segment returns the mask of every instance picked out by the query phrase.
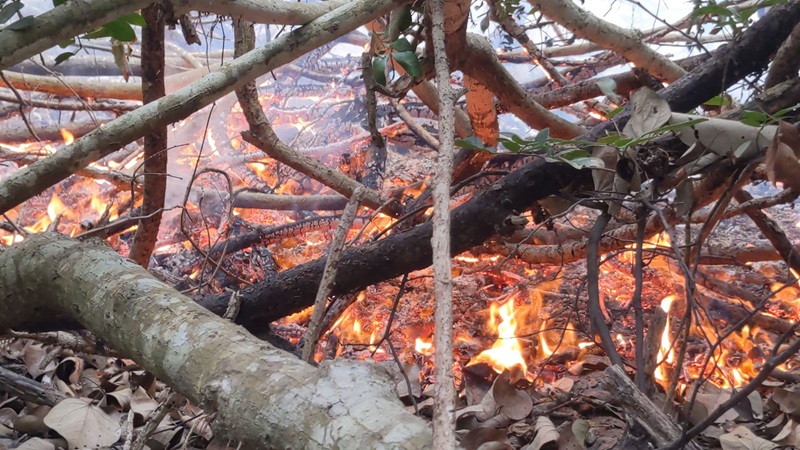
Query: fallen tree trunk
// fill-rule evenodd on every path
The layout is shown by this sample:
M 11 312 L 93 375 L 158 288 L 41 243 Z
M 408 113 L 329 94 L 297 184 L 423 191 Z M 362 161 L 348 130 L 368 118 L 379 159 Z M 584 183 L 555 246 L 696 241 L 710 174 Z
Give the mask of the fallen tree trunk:
M 195 403 L 217 412 L 218 432 L 243 443 L 244 448 L 282 449 L 365 448 L 417 449 L 430 447 L 431 435 L 426 422 L 405 411 L 398 399 L 388 373 L 373 363 L 338 360 L 315 368 L 286 353 L 260 341 L 233 324 L 213 315 L 104 245 L 81 243 L 57 234 L 41 233 L 30 237 L 0 254 L 0 308 L 5 312 L 0 319 L 0 328 L 24 328 L 36 314 L 71 316 L 119 352 L 134 358 L 161 380 L 185 395 Z

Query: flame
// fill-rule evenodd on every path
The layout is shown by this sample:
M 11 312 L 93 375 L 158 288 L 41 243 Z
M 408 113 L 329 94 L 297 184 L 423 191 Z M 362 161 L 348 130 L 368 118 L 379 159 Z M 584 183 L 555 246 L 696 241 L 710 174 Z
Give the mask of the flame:
M 665 369 L 665 365 L 671 365 L 674 361 L 674 350 L 672 347 L 672 342 L 670 336 L 670 324 L 669 311 L 671 306 L 675 299 L 675 296 L 671 295 L 662 299 L 660 306 L 667 315 L 665 327 L 662 334 L 660 347 L 656 360 L 662 362 L 656 367 L 654 375 L 655 379 L 663 382 L 667 381 L 667 375 Z
M 483 351 L 474 358 L 470 364 L 482 362 L 486 363 L 499 373 L 505 370 L 515 367 L 521 368 L 523 372 L 527 372 L 527 365 L 522 353 L 522 343 L 515 336 L 517 328 L 515 301 L 515 295 L 501 305 L 492 304 L 490 308 L 490 318 L 489 327 L 497 330 L 498 338 L 490 349 Z M 499 316 L 499 322 L 495 322 Z
M 61 128 L 63 129 L 60 129 L 60 133 L 65 144 L 65 145 L 69 145 L 73 143 L 75 139 L 73 134 L 69 131 L 65 129 Z
M 425 356 L 432 356 L 434 353 L 433 342 L 427 342 L 420 338 L 416 338 L 415 343 L 415 350 L 416 352 Z

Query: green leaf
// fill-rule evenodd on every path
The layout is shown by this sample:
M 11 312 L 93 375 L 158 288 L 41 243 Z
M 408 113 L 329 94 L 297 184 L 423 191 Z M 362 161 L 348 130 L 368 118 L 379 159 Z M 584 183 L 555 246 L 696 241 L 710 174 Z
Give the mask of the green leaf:
M 769 120 L 769 116 L 762 112 L 748 110 L 744 110 L 742 114 L 742 118 L 741 122 L 747 125 L 754 126 L 759 126 Z
M 55 58 L 55 65 L 58 65 L 63 62 L 75 55 L 75 53 L 69 52 L 65 52 L 60 54 Z
M 709 106 L 727 106 L 731 103 L 730 102 L 726 97 L 719 95 L 716 96 L 703 103 L 704 105 Z
M 56 7 L 61 5 L 65 3 L 67 1 L 65 0 L 52 0 L 53 6 Z
M 397 28 L 401 33 L 409 28 L 413 22 L 412 18 L 411 9 L 407 7 L 402 9 L 402 13 L 397 23 Z
M 473 150 L 477 150 L 482 151 L 486 150 L 484 143 L 478 138 L 474 136 L 471 136 L 464 139 L 459 139 L 455 141 L 455 145 L 461 148 Z
M 391 44 L 391 45 L 395 52 L 400 52 L 413 51 L 413 48 L 406 38 L 399 38 Z
M 513 153 L 519 153 L 522 149 L 522 147 L 518 144 L 510 140 L 506 139 L 499 139 L 499 140 L 507 150 L 511 151 Z
M 28 28 L 32 26 L 34 22 L 33 16 L 25 16 L 19 20 L 10 24 L 3 29 L 7 30 L 18 31 L 23 31 Z
M 626 108 L 624 107 L 626 106 L 622 105 L 610 111 L 607 115 L 609 118 L 613 118 L 614 117 L 620 113 Z
M 129 23 L 121 19 L 117 19 L 104 25 L 103 29 L 107 30 L 112 38 L 122 42 L 132 42 L 136 40 L 136 35 L 133 29 Z
M 572 149 L 567 149 L 557 153 L 555 156 L 559 158 L 563 158 L 565 160 L 574 160 L 579 158 L 583 158 L 590 157 L 592 154 L 585 150 L 574 148 L 570 148 Z
M 0 10 L 0 24 L 4 23 L 11 19 L 16 13 L 22 9 L 24 5 L 18 1 L 14 1 L 4 5 Z
M 146 26 L 146 22 L 144 18 L 140 14 L 136 13 L 132 13 L 121 17 L 118 19 L 128 23 L 129 24 L 144 27 Z
M 58 44 L 61 49 L 66 48 L 70 46 L 75 44 L 75 40 L 73 39 L 69 39 L 69 40 L 62 42 Z
M 112 36 L 111 35 L 110 31 L 104 27 L 94 31 L 87 33 L 85 36 L 86 39 L 98 39 L 108 37 Z
M 714 4 L 711 4 L 695 9 L 691 16 L 698 17 L 704 15 L 714 15 L 722 17 L 725 17 L 733 15 L 732 11 L 724 7 Z
M 385 72 L 387 58 L 388 57 L 384 56 L 373 58 L 372 68 L 372 72 L 373 78 L 375 82 L 382 86 L 386 86 L 386 81 L 387 83 Z
M 535 137 L 533 142 L 536 147 L 543 147 L 546 143 L 549 138 L 549 128 L 543 128 L 545 129 L 540 130 Z
M 392 52 L 393 59 L 409 74 L 415 77 L 422 77 L 422 70 L 420 62 L 416 54 L 411 51 Z
M 567 163 L 577 169 L 592 168 L 604 168 L 604 162 L 600 158 L 590 157 L 579 157 L 574 159 L 564 159 L 558 158 L 559 160 Z

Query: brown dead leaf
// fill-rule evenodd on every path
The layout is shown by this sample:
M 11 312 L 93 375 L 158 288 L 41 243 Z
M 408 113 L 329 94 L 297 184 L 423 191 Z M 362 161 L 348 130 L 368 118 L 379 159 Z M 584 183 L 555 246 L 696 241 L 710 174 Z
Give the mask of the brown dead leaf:
M 70 447 L 77 448 L 97 448 L 111 445 L 119 438 L 121 430 L 119 414 L 110 414 L 99 407 L 84 399 L 70 398 L 59 402 L 44 418 L 44 422 L 47 426 L 56 431 L 69 442 Z
M 771 396 L 771 400 L 778 404 L 781 410 L 787 414 L 792 415 L 797 415 L 800 411 L 800 391 L 796 390 L 796 386 L 791 388 L 776 388 Z
M 558 380 L 552 383 L 552 387 L 557 390 L 563 392 L 570 392 L 574 386 L 575 382 L 573 379 L 565 377 Z
M 36 378 L 43 374 L 55 370 L 56 364 L 50 350 L 46 349 L 39 343 L 32 343 L 25 348 L 22 358 L 31 377 Z
M 795 127 L 785 122 L 781 121 L 778 130 L 766 151 L 766 170 L 769 181 L 775 184 L 779 181 L 783 183 L 786 187 L 790 187 L 796 190 L 800 190 L 800 162 L 798 162 L 798 153 L 800 153 L 800 137 Z
M 729 432 L 720 436 L 720 443 L 723 450 L 771 450 L 779 446 L 778 445 L 756 435 L 746 427 L 742 426 L 738 426 Z
M 495 381 L 492 390 L 493 397 L 499 408 L 499 412 L 503 414 L 512 420 L 521 420 L 529 415 L 533 407 L 533 402 L 530 396 L 527 392 L 516 389 L 510 382 L 510 374 L 505 370 Z
M 28 440 L 15 449 L 18 450 L 56 450 L 56 445 L 48 440 L 40 438 L 33 438 Z
M 473 450 L 484 449 L 484 445 L 490 443 L 496 443 L 503 446 L 497 448 L 510 448 L 506 431 L 504 429 L 482 428 L 474 429 L 468 432 L 460 442 L 460 448 L 467 450 Z
M 701 120 L 701 122 L 679 128 L 675 132 L 683 143 L 691 147 L 699 142 L 703 151 L 708 150 L 719 156 L 728 157 L 737 153 L 736 158 L 749 158 L 766 149 L 777 130 L 777 126 L 754 127 L 735 120 L 720 119 L 680 113 L 672 113 L 669 121 L 669 125 L 678 125 L 687 122 Z M 686 155 L 680 159 L 685 160 Z
M 116 407 L 119 411 L 123 411 L 127 410 L 130 404 L 133 391 L 128 387 L 123 387 L 107 394 L 107 399 L 109 404 Z
M 630 102 L 632 107 L 631 118 L 623 129 L 623 134 L 628 137 L 633 138 L 638 138 L 664 125 L 671 118 L 671 110 L 667 101 L 662 98 L 654 91 L 647 87 L 642 87 L 633 92 L 630 97 Z
M 526 450 L 556 449 L 558 445 L 559 434 L 551 420 L 545 416 L 538 416 L 534 428 L 536 434 L 533 441 L 522 449 Z
M 783 446 L 788 446 L 796 448 L 796 447 L 800 446 L 800 424 L 799 424 L 790 418 L 778 434 L 771 440 Z

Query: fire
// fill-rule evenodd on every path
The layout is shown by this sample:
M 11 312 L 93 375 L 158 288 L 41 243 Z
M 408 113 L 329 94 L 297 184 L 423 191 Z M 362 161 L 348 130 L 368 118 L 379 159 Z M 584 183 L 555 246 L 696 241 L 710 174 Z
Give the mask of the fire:
M 67 130 L 62 128 L 61 130 L 60 128 L 60 133 L 64 142 L 65 145 L 69 145 L 73 143 L 75 138 L 74 139 L 74 135 L 71 132 Z
M 415 343 L 415 350 L 416 352 L 425 356 L 432 356 L 434 353 L 433 342 L 427 342 L 420 338 L 416 338 Z
M 482 362 L 492 367 L 495 371 L 500 372 L 510 368 L 519 367 L 523 372 L 527 372 L 527 365 L 522 353 L 523 347 L 521 341 L 516 338 L 517 324 L 515 301 L 516 296 L 512 296 L 509 300 L 501 305 L 492 304 L 490 308 L 490 327 L 497 330 L 498 338 L 491 348 L 480 353 L 472 360 L 471 364 Z M 498 315 L 500 320 L 495 324 Z
M 654 375 L 656 380 L 664 382 L 668 379 L 665 369 L 665 365 L 671 365 L 674 361 L 674 350 L 672 347 L 672 341 L 670 337 L 670 321 L 669 314 L 670 308 L 676 297 L 671 295 L 662 299 L 660 306 L 667 315 L 666 325 L 662 334 L 660 347 L 656 360 L 662 362 L 656 367 Z

